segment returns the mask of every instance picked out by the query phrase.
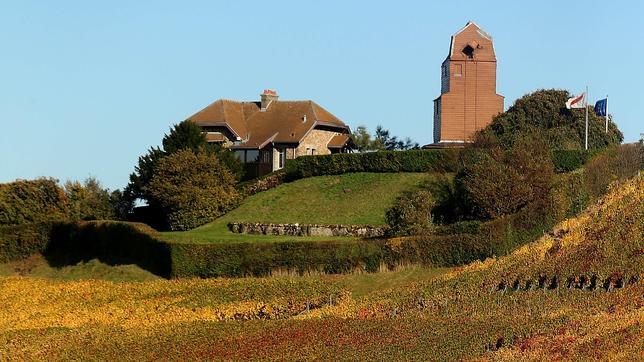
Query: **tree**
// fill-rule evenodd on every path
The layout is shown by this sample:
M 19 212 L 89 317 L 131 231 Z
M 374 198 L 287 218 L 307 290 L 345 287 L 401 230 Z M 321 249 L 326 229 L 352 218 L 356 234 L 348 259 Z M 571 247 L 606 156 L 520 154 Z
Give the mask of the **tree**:
M 179 151 L 186 149 L 194 151 L 204 150 L 218 155 L 219 158 L 238 180 L 242 177 L 244 171 L 242 163 L 236 158 L 232 152 L 218 145 L 212 145 L 207 142 L 202 128 L 191 120 L 187 120 L 173 126 L 168 134 L 165 135 L 162 141 L 163 149 L 156 147 L 151 147 L 145 155 L 139 157 L 137 166 L 135 166 L 135 171 L 130 176 L 130 181 L 125 190 L 120 196 L 124 198 L 120 204 L 121 206 L 126 207 L 134 204 L 134 200 L 138 199 L 142 199 L 146 201 L 150 207 L 154 208 L 158 207 L 155 199 L 146 190 L 152 178 L 158 164 L 162 159 Z
M 150 197 L 144 192 L 145 188 L 151 180 L 156 166 L 161 159 L 166 156 L 166 153 L 158 147 L 151 147 L 145 155 L 139 157 L 137 166 L 135 166 L 135 171 L 129 177 L 130 181 L 127 187 L 130 191 L 129 195 L 134 199 L 143 199 L 150 202 Z
M 166 154 L 172 154 L 183 149 L 188 149 L 196 151 L 208 144 L 203 129 L 195 123 L 189 120 L 173 125 L 169 134 L 165 135 L 162 141 L 163 149 Z
M 88 177 L 82 184 L 77 181 L 67 181 L 64 186 L 64 189 L 70 204 L 70 218 L 73 220 L 106 220 L 114 218 L 114 213 L 110 199 L 110 194 L 108 189 L 104 189 L 95 177 Z
M 565 101 L 572 96 L 568 91 L 562 90 L 548 89 L 550 90 L 539 90 L 520 98 L 505 112 L 495 117 L 490 125 L 480 133 L 492 133 L 497 136 L 499 141 L 506 149 L 511 147 L 517 136 L 536 129 L 543 133 L 550 149 L 583 149 L 585 133 L 585 109 L 565 109 Z M 622 143 L 623 136 L 610 116 L 608 133 L 605 132 L 605 119 L 596 115 L 593 110 L 589 108 L 589 149 L 599 149 Z
M 517 137 L 512 148 L 504 150 L 497 147 L 488 149 L 481 155 L 480 159 L 466 166 L 457 176 L 457 183 L 464 192 L 464 198 L 467 205 L 466 209 L 472 210 L 478 218 L 494 218 L 516 212 L 529 204 L 545 199 L 549 194 L 550 185 L 554 174 L 554 170 L 549 151 L 545 139 L 537 134 L 525 134 Z
M 166 216 L 167 227 L 172 230 L 186 230 L 202 225 L 215 219 L 227 211 L 236 202 L 238 195 L 235 185 L 236 179 L 215 153 L 200 149 L 196 152 L 186 149 L 182 149 L 160 160 L 154 172 L 151 182 L 145 187 L 145 191 L 157 202 Z
M 406 236 L 404 235 L 416 235 L 424 233 L 430 230 L 432 226 L 431 217 L 431 211 L 434 206 L 434 201 L 430 192 L 425 190 L 418 190 L 418 191 L 406 193 L 396 199 L 393 206 L 386 212 L 385 219 L 390 228 L 389 231 L 392 235 Z
M 64 191 L 59 185 L 57 179 L 47 178 L 39 178 L 34 180 L 19 180 L 9 183 L 0 184 L 0 225 L 18 225 L 36 222 L 57 221 L 69 220 L 69 201 Z
M 115 190 L 110 194 L 109 201 L 111 205 L 115 219 L 120 220 L 128 220 L 129 217 L 134 207 L 134 199 L 131 194 L 127 186 L 123 191 Z
M 368 151 L 389 150 L 406 150 L 419 148 L 419 144 L 414 142 L 408 136 L 404 139 L 398 139 L 398 137 L 391 135 L 389 130 L 378 124 L 374 136 L 372 137 L 365 126 L 359 126 L 353 134 L 352 136 L 357 148 L 360 152 Z
M 359 125 L 352 134 L 352 138 L 357 150 L 360 152 L 371 150 L 372 145 L 372 141 L 371 136 L 368 131 L 366 127 L 362 125 Z

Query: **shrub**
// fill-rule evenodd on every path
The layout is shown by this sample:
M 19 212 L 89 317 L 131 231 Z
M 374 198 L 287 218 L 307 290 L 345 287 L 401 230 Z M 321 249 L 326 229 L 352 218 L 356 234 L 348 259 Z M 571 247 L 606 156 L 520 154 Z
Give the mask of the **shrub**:
M 8 225 L 0 226 L 0 262 L 5 262 L 22 259 L 26 258 L 33 254 L 42 253 L 46 250 L 49 241 L 52 224 L 44 222 L 16 225 Z
M 0 184 L 0 225 L 16 225 L 36 222 L 55 221 L 66 220 L 69 216 L 69 202 L 62 188 L 59 187 L 55 179 L 47 178 L 40 178 L 35 180 L 21 180 L 10 183 Z
M 449 224 L 459 222 L 473 214 L 468 208 L 469 206 L 464 197 L 465 193 L 461 183 L 457 182 L 453 176 L 444 174 L 436 174 L 424 187 L 430 191 L 435 200 L 435 205 L 432 211 L 433 220 L 435 224 Z
M 276 171 L 252 180 L 240 183 L 237 188 L 242 195 L 246 197 L 253 195 L 260 192 L 263 192 L 276 187 L 284 183 L 286 179 L 286 172 L 282 169 L 277 171 Z
M 496 148 L 488 150 L 486 154 L 480 156 L 480 160 L 467 165 L 457 177 L 457 182 L 459 182 L 465 192 L 464 198 L 469 207 L 480 218 L 495 218 L 500 216 L 514 213 L 522 208 L 547 196 L 553 174 L 553 167 L 549 152 L 543 140 L 525 135 L 517 140 L 511 149 L 505 150 Z
M 591 152 L 586 151 L 582 150 L 551 150 L 551 156 L 555 171 L 558 173 L 569 172 L 581 168 L 585 164 L 588 159 Z
M 209 144 L 201 127 L 189 119 L 173 126 L 168 134 L 164 135 L 162 142 L 164 148 L 151 147 L 145 155 L 139 157 L 138 162 L 133 173 L 129 177 L 130 181 L 122 195 L 127 198 L 119 206 L 132 206 L 125 214 L 131 214 L 135 199 L 144 199 L 151 208 L 158 208 L 157 201 L 147 190 L 159 163 L 162 159 L 181 150 L 190 150 L 196 152 L 209 152 L 215 154 L 237 180 L 241 179 L 245 167 L 229 150 L 218 145 Z M 160 225 L 159 220 L 152 222 Z
M 82 185 L 79 181 L 67 181 L 64 186 L 65 191 L 70 203 L 70 216 L 71 220 L 106 220 L 114 218 L 115 214 L 112 205 L 109 190 L 102 188 L 100 182 L 91 176 L 85 180 Z
M 235 178 L 225 165 L 218 158 L 215 154 L 201 150 L 196 153 L 190 150 L 181 150 L 160 160 L 152 179 L 146 190 L 162 208 L 165 212 L 167 226 L 172 230 L 187 230 L 202 225 L 215 219 L 231 208 L 237 200 L 238 194 L 235 188 Z
M 438 150 L 383 151 L 366 153 L 340 154 L 317 156 L 305 156 L 286 161 L 286 175 L 290 180 L 316 176 L 341 174 L 359 172 L 454 172 L 458 167 L 458 157 L 460 150 L 456 149 L 442 149 Z
M 386 221 L 389 226 L 389 232 L 394 235 L 413 235 L 430 232 L 432 226 L 431 219 L 431 211 L 434 205 L 434 200 L 430 192 L 425 190 L 417 190 L 419 191 L 405 193 L 396 199 L 393 206 L 387 211 L 385 217 Z

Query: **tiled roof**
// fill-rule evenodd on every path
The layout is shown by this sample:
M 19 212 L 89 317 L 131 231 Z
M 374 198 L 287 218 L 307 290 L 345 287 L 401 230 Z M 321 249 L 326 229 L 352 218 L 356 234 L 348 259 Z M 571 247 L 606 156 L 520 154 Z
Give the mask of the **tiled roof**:
M 329 142 L 327 146 L 329 148 L 342 148 L 346 146 L 348 144 L 351 139 L 349 135 L 345 134 L 340 134 L 335 136 L 329 141 Z
M 243 141 L 234 148 L 261 148 L 269 142 L 280 143 L 299 143 L 310 130 L 317 127 L 331 128 L 342 133 L 350 133 L 349 127 L 336 117 L 313 101 L 273 101 L 266 110 L 261 110 L 259 102 L 240 102 L 229 100 L 219 100 L 188 118 L 202 126 L 215 126 L 226 127 Z

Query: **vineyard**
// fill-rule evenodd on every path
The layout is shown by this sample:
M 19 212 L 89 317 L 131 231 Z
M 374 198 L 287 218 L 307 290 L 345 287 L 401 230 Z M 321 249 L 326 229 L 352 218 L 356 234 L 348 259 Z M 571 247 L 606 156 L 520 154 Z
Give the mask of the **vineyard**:
M 118 360 L 253 359 L 311 360 L 316 359 L 408 359 L 441 360 L 476 359 L 520 360 L 566 359 L 635 360 L 644 353 L 644 286 L 641 281 L 644 269 L 644 179 L 640 177 L 614 187 L 608 194 L 577 217 L 559 223 L 552 232 L 504 257 L 494 258 L 433 274 L 427 278 L 413 277 L 366 293 L 355 293 L 355 275 L 222 279 L 189 279 L 122 282 L 95 280 L 66 281 L 20 276 L 0 276 L 0 359 L 114 359 Z M 377 278 L 387 278 L 388 272 L 369 276 L 368 283 L 377 283 Z

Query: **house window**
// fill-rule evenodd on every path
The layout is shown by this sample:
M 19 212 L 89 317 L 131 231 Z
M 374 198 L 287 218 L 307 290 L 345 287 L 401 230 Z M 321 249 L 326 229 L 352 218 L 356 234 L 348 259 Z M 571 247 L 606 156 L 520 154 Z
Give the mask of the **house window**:
M 260 151 L 258 150 L 254 150 L 250 149 L 252 150 L 235 150 L 235 157 L 239 160 L 244 163 L 255 163 L 260 161 Z
M 316 153 L 316 149 L 312 148 L 311 151 L 311 155 L 316 155 L 317 151 Z
M 246 163 L 251 163 L 258 162 L 259 160 L 259 150 L 247 150 L 246 153 Z

